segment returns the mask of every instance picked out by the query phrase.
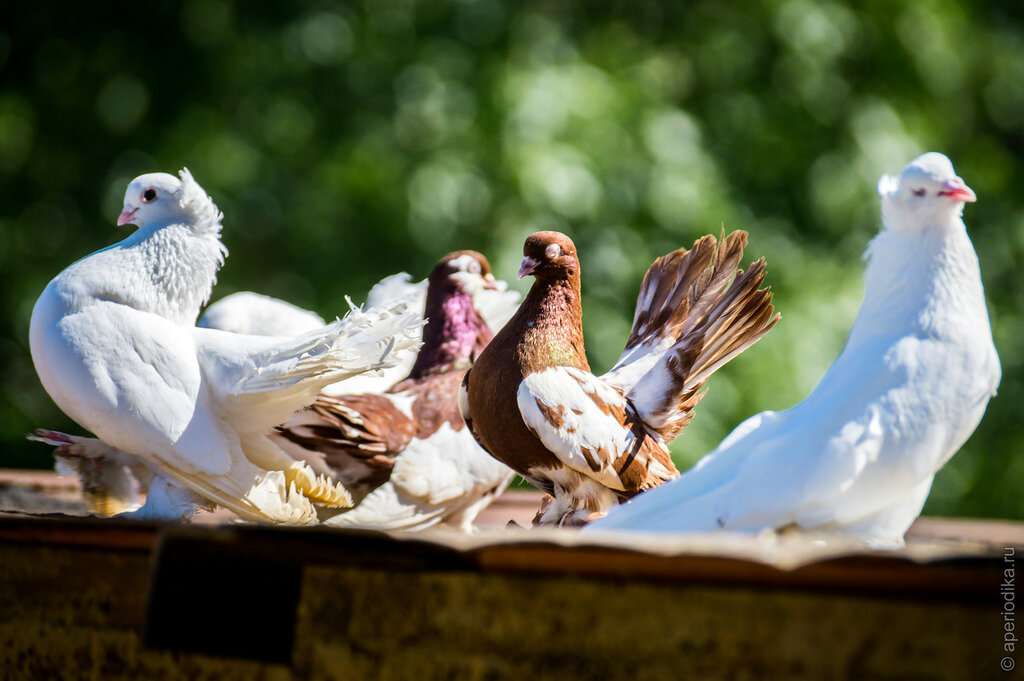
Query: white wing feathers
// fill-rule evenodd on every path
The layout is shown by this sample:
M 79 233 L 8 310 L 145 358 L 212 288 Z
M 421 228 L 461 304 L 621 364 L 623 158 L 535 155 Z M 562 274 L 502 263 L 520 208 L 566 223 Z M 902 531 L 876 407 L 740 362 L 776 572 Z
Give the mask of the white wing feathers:
M 345 317 L 322 328 L 288 340 L 279 339 L 261 349 L 252 351 L 248 358 L 255 371 L 243 371 L 237 380 L 222 383 L 232 386 L 231 393 L 238 395 L 285 391 L 301 382 L 313 381 L 323 386 L 372 370 L 395 366 L 394 352 L 418 347 L 423 322 L 413 300 L 407 298 L 391 301 L 385 305 L 364 311 L 354 307 Z M 231 338 L 214 331 L 205 331 L 231 343 Z M 219 344 L 220 351 L 225 345 Z
M 625 398 L 599 378 L 573 368 L 565 367 L 553 367 L 529 375 L 522 380 L 517 395 L 517 401 L 523 420 L 549 450 L 567 466 L 596 480 L 610 489 L 623 490 L 623 484 L 613 465 L 616 460 L 629 451 L 635 441 L 635 437 L 631 430 L 623 426 L 618 415 L 623 413 L 626 407 Z
M 331 518 L 324 524 L 347 527 L 360 527 L 384 530 L 418 531 L 439 523 L 450 523 L 465 531 L 470 531 L 471 520 L 476 514 L 468 514 L 470 522 L 462 523 L 463 512 L 471 505 L 490 500 L 488 493 L 497 494 L 504 490 L 514 475 L 511 470 L 481 450 L 466 427 L 455 431 L 446 422 L 435 434 L 425 440 L 413 439 L 397 459 L 390 479 L 365 497 L 356 507 Z
M 870 498 L 885 499 L 887 488 L 907 483 L 903 479 L 879 480 L 868 485 L 859 474 L 883 452 L 892 424 L 883 423 L 885 411 L 878 405 L 894 396 L 889 392 L 906 378 L 886 370 L 880 357 L 872 363 L 879 369 L 870 375 L 860 371 L 860 388 L 884 397 L 876 401 L 862 400 L 857 411 L 850 412 L 859 399 L 848 391 L 856 379 L 848 373 L 869 359 L 860 353 L 855 357 L 841 356 L 808 398 L 786 412 L 764 412 L 748 418 L 691 469 L 678 478 L 611 512 L 595 529 L 640 529 L 656 531 L 711 531 L 721 529 L 753 531 L 796 523 L 807 526 L 823 526 L 838 520 L 842 510 L 834 500 L 847 495 L 849 504 L 861 510 L 873 503 Z M 861 493 L 849 496 L 849 487 L 856 482 L 864 487 Z M 892 468 L 887 474 L 900 477 Z
M 189 328 L 173 323 L 158 315 L 138 311 L 127 306 L 100 301 L 80 312 L 66 316 L 42 330 L 42 342 L 48 357 L 68 359 L 45 369 L 63 374 L 60 393 L 62 406 L 77 422 L 92 424 L 92 429 L 101 440 L 121 450 L 160 458 L 191 472 L 224 473 L 230 465 L 228 448 L 218 426 L 207 409 L 196 409 L 197 403 L 202 406 L 203 375 Z

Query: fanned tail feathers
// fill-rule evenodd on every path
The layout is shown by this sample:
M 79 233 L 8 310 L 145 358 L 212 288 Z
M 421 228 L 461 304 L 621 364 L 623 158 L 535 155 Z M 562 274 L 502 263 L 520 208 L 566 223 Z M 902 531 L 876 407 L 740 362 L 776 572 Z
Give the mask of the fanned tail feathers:
M 312 503 L 291 484 L 287 482 L 283 471 L 270 471 L 253 478 L 253 483 L 245 490 L 235 489 L 234 481 L 224 476 L 205 476 L 187 472 L 173 466 L 161 465 L 159 469 L 161 474 L 183 486 L 200 494 L 214 503 L 228 509 L 244 519 L 256 522 L 271 522 L 300 525 L 317 523 L 317 515 Z
M 641 287 L 632 332 L 619 362 L 605 378 L 611 383 L 624 389 L 642 419 L 668 443 L 675 438 L 692 417 L 692 410 L 702 396 L 700 389 L 712 373 L 763 337 L 779 319 L 771 303 L 771 288 L 761 289 L 766 266 L 763 258 L 752 264 L 745 273 L 737 268 L 747 241 L 747 232 L 737 231 L 718 241 L 710 235 L 698 239 L 691 250 L 681 249 L 660 258 L 650 267 Z
M 395 362 L 394 353 L 399 350 L 418 347 L 423 318 L 413 298 L 402 298 L 365 311 L 354 306 L 345 317 L 317 330 L 283 342 L 259 361 L 260 369 L 240 380 L 233 390 L 236 395 L 261 394 L 297 388 L 308 396 L 308 400 L 298 405 L 297 409 L 312 401 L 322 387 L 368 371 L 391 367 Z
M 158 466 L 161 474 L 250 521 L 302 525 L 317 524 L 318 516 L 314 502 L 327 507 L 340 508 L 351 506 L 352 500 L 344 486 L 316 473 L 304 462 L 297 462 L 284 470 L 260 471 L 247 462 L 236 471 L 223 476 L 211 476 L 191 473 L 166 464 Z

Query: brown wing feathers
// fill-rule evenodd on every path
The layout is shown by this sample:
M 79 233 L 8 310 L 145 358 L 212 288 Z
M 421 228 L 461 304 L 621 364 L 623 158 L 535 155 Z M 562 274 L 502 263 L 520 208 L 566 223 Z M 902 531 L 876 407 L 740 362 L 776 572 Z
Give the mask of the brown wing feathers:
M 694 343 L 700 343 L 701 349 L 689 371 L 689 380 L 703 382 L 719 367 L 760 339 L 772 328 L 779 318 L 771 304 L 772 296 L 770 289 L 760 289 L 767 271 L 763 257 L 751 265 L 746 272 L 740 271 L 733 283 L 708 314 L 704 323 L 693 330 L 689 337 L 682 337 L 677 345 L 681 350 L 692 339 Z
M 657 259 L 648 269 L 641 286 L 631 334 L 625 346 L 628 350 L 654 337 L 671 334 L 672 319 L 685 320 L 693 301 L 691 291 L 706 274 L 706 269 L 711 262 L 715 251 L 715 238 L 709 235 L 698 240 L 691 250 L 681 248 Z
M 315 451 L 344 450 L 346 454 L 364 459 L 367 465 L 389 468 L 394 462 L 393 455 L 403 449 L 415 434 L 415 424 L 387 398 L 380 395 L 366 394 L 335 397 L 322 395 L 305 411 L 298 414 L 284 426 L 278 429 L 278 434 L 290 441 Z

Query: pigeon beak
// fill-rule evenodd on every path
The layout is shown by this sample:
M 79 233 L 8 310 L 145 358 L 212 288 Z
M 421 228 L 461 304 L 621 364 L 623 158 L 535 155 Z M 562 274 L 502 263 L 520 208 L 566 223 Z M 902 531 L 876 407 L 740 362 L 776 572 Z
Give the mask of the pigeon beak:
M 484 283 L 483 288 L 486 290 L 501 290 L 501 289 L 492 273 L 489 273 L 483 276 Z
M 525 276 L 533 273 L 539 264 L 539 262 L 528 256 L 525 256 L 522 261 L 521 266 L 518 272 L 518 278 L 522 278 Z
M 941 196 L 946 196 L 955 200 L 963 202 L 972 202 L 976 201 L 976 194 L 965 184 L 961 178 L 957 177 L 947 182 L 942 190 L 937 193 Z
M 138 208 L 133 208 L 126 206 L 117 219 L 117 226 L 123 226 L 132 223 L 136 212 L 137 212 Z

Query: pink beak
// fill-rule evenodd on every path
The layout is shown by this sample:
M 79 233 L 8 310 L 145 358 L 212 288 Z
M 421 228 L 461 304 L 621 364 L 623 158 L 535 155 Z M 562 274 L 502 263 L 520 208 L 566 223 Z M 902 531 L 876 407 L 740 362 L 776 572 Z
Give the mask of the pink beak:
M 976 194 L 958 177 L 947 182 L 944 187 L 939 193 L 940 196 L 946 196 L 958 201 L 965 202 L 972 202 L 976 201 Z
M 490 273 L 483 276 L 484 282 L 484 289 L 489 290 L 500 290 L 500 288 L 497 284 L 495 277 Z
M 122 226 L 133 223 L 135 213 L 137 212 L 138 208 L 125 208 L 119 216 L 117 220 L 117 225 Z
M 522 278 L 527 275 L 532 274 L 539 264 L 537 261 L 527 255 L 522 261 L 521 266 L 518 272 L 518 278 Z

